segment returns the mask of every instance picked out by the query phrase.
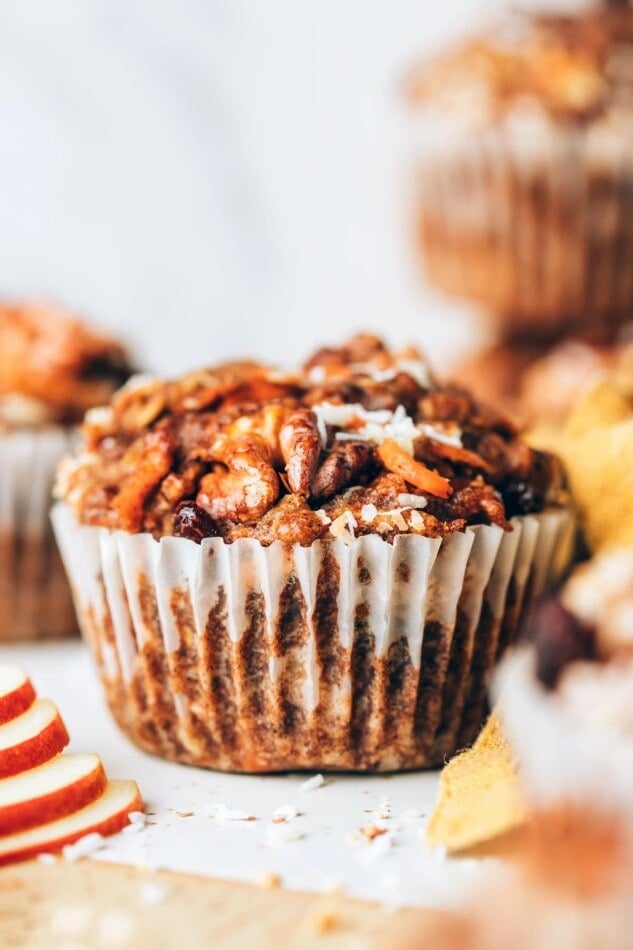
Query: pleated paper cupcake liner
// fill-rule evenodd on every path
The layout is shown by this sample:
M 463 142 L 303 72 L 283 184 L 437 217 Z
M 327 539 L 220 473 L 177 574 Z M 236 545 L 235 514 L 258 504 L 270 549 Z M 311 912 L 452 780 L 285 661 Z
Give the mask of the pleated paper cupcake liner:
M 15 431 L 0 435 L 0 633 L 0 641 L 51 638 L 76 632 L 77 624 L 67 579 L 59 555 L 50 524 L 51 490 L 57 464 L 70 447 L 72 439 L 71 430 L 51 426 L 41 429 Z
M 484 306 L 497 326 L 508 335 L 539 332 L 544 336 L 600 319 L 610 327 L 630 318 L 633 302 L 633 132 L 626 129 L 611 130 L 605 125 L 569 128 L 545 116 L 515 116 L 498 128 L 464 133 L 446 125 L 421 131 L 417 176 L 419 195 L 419 237 L 429 278 L 444 292 Z
M 78 525 L 69 508 L 61 503 L 52 511 L 55 530 L 74 593 L 81 628 L 94 653 L 111 710 L 121 728 L 142 748 L 171 759 L 224 770 L 259 772 L 293 769 L 392 770 L 433 766 L 474 737 L 484 713 L 487 685 L 500 648 L 514 639 L 525 602 L 540 593 L 573 525 L 571 513 L 560 509 L 514 519 L 512 532 L 482 525 L 439 539 L 400 535 L 391 545 L 378 536 L 313 543 L 309 548 L 278 542 L 266 548 L 252 538 L 229 543 L 209 538 L 200 545 L 171 536 L 161 539 Z

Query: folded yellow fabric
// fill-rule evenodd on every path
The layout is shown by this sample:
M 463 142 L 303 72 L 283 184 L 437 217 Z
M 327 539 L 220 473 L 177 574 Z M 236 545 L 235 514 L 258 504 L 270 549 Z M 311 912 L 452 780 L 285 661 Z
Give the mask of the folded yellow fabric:
M 452 852 L 466 849 L 493 838 L 522 824 L 526 817 L 526 808 L 521 795 L 516 764 L 502 732 L 498 716 L 493 712 L 473 747 L 453 758 L 445 767 L 441 775 L 438 801 L 427 826 L 427 843 L 432 847 L 441 846 Z

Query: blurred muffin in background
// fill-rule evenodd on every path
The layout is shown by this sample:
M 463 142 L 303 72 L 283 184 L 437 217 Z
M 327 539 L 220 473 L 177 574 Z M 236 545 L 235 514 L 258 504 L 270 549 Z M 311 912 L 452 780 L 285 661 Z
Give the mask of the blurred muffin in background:
M 577 15 L 515 13 L 484 36 L 472 40 L 411 72 L 407 93 L 415 112 L 419 142 L 417 160 L 419 239 L 429 279 L 447 293 L 483 305 L 509 338 L 547 337 L 571 326 L 620 323 L 633 306 L 633 11 L 627 3 L 593 5 Z
M 471 390 L 481 399 L 500 405 L 519 423 L 531 425 L 543 423 L 554 426 L 563 424 L 574 409 L 580 396 L 594 383 L 606 374 L 624 391 L 633 391 L 633 327 L 629 326 L 614 344 L 593 342 L 585 336 L 571 336 L 553 344 L 503 341 L 485 346 L 453 366 L 448 372 L 449 378 Z
M 122 345 L 89 329 L 65 311 L 49 304 L 0 302 L 0 640 L 52 637 L 76 631 L 76 621 L 66 578 L 55 546 L 49 522 L 51 488 L 56 464 L 71 445 L 74 427 L 89 408 L 105 403 L 131 372 Z

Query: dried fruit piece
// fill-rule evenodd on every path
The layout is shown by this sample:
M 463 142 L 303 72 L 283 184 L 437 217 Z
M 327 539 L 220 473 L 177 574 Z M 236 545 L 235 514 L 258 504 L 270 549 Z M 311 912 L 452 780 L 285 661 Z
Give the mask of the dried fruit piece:
M 382 442 L 378 448 L 378 454 L 385 467 L 390 471 L 402 477 L 407 482 L 420 490 L 445 499 L 453 492 L 449 481 L 410 456 L 399 444 L 392 440 L 388 439 Z

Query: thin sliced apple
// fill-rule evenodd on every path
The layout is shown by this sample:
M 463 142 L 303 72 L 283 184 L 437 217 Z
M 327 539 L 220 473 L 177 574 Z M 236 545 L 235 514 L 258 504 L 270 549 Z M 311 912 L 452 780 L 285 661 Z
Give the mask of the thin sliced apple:
M 88 805 L 102 795 L 107 785 L 107 779 L 100 758 L 94 754 L 79 754 L 75 755 L 59 755 L 42 765 L 0 781 L 0 835 L 10 834 L 57 820 L 71 814 Z
M 34 688 L 26 673 L 19 667 L 12 664 L 1 664 L 0 669 L 0 724 L 10 721 L 23 713 L 32 706 L 36 697 Z
M 68 743 L 69 737 L 64 724 L 55 705 L 47 700 L 37 700 L 28 710 L 21 715 L 0 726 L 0 780 L 40 765 L 57 755 Z
M 142 800 L 136 783 L 132 781 L 113 781 L 108 783 L 102 796 L 86 807 L 65 818 L 0 839 L 0 865 L 33 857 L 43 852 L 55 852 L 89 834 L 98 833 L 104 836 L 116 833 L 129 824 L 129 813 L 143 810 Z

